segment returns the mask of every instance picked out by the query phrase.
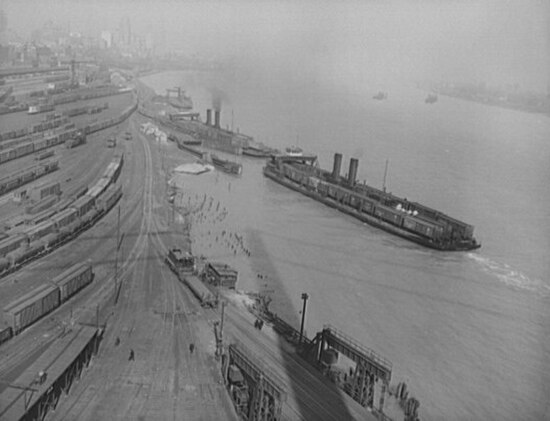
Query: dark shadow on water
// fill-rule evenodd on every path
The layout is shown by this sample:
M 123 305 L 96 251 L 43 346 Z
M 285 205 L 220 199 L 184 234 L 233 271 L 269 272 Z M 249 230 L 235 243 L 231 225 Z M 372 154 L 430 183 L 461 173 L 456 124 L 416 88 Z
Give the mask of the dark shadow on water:
M 287 304 L 300 299 L 300 297 L 291 297 L 287 294 L 284 286 L 280 281 L 277 271 L 273 264 L 269 258 L 264 246 L 263 241 L 256 231 L 251 230 L 247 233 L 250 244 L 250 248 L 254 250 L 255 257 L 261 261 L 253 269 L 257 272 L 267 275 L 267 279 L 258 279 L 259 292 L 268 294 L 274 292 L 278 302 Z M 338 397 L 336 401 L 330 403 L 333 408 L 340 408 L 339 420 L 349 420 L 354 419 L 347 408 L 346 395 L 334 385 L 334 388 L 338 393 L 330 395 Z M 289 378 L 291 382 L 290 387 L 295 396 L 299 396 L 304 393 L 301 389 L 300 385 L 292 383 L 292 370 L 291 358 L 285 349 L 283 343 L 284 339 L 280 338 L 278 342 L 282 356 L 285 358 L 284 363 Z M 296 329 L 299 330 L 301 322 L 300 316 L 287 311 L 282 319 Z M 304 419 L 308 420 L 312 419 L 310 409 L 299 399 L 295 399 L 299 407 L 300 414 Z M 301 364 L 306 365 L 310 364 L 304 360 Z M 319 396 L 318 399 L 323 399 L 323 396 Z M 306 325 L 307 323 L 307 314 L 306 316 Z

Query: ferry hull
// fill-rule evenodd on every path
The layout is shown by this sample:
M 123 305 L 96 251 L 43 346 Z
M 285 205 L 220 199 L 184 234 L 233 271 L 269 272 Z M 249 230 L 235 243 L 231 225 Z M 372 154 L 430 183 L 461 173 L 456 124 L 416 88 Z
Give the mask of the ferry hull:
M 301 193 L 332 208 L 336 209 L 357 219 L 363 222 L 392 234 L 408 240 L 425 247 L 441 251 L 467 251 L 479 248 L 482 244 L 476 243 L 454 244 L 446 245 L 435 242 L 429 239 L 400 228 L 384 221 L 374 216 L 360 212 L 349 206 L 338 202 L 317 192 L 308 190 L 307 188 L 286 178 L 281 174 L 268 167 L 264 167 L 263 172 L 265 176 L 278 183 L 286 187 Z

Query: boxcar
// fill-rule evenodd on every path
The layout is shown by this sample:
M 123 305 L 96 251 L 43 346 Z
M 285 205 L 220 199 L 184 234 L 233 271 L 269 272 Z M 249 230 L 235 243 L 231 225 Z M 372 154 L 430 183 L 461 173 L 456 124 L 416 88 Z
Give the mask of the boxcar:
M 88 212 L 92 209 L 95 203 L 95 199 L 93 197 L 86 195 L 84 195 L 75 201 L 71 206 L 71 208 L 77 209 L 77 213 L 79 217 L 82 217 Z
M 90 261 L 87 261 L 76 264 L 51 280 L 52 283 L 59 288 L 60 295 L 60 299 L 62 303 L 66 301 L 83 288 L 92 282 L 93 278 L 92 265 Z
M 0 241 L 0 257 L 5 255 L 19 248 L 20 246 L 26 239 L 25 235 L 19 234 L 15 234 L 17 235 L 12 236 Z
M 77 218 L 78 214 L 77 210 L 73 208 L 69 208 L 62 211 L 53 216 L 52 216 L 51 220 L 55 223 L 58 229 L 62 227 L 66 226 L 71 223 Z
M 52 311 L 59 306 L 60 301 L 59 288 L 51 285 L 43 284 L 13 302 L 4 308 L 4 318 L 16 334 L 42 317 Z
M 54 231 L 56 227 L 54 221 L 50 220 L 46 220 L 25 230 L 24 233 L 28 238 L 31 242 L 41 238 L 50 233 Z
M 0 344 L 1 344 L 9 340 L 13 335 L 13 331 L 11 327 L 9 326 L 1 328 L 0 329 Z

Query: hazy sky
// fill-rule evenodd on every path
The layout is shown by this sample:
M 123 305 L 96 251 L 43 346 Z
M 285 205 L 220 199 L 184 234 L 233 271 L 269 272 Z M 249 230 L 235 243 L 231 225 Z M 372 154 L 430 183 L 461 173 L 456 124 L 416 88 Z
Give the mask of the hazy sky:
M 393 78 L 413 80 L 429 79 L 433 80 L 484 81 L 490 84 L 517 83 L 526 88 L 546 89 L 550 78 L 550 8 L 547 0 L 437 0 L 337 1 L 190 1 L 24 0 L 0 1 L 8 16 L 8 26 L 25 36 L 49 19 L 66 25 L 70 22 L 71 30 L 98 36 L 101 30 L 117 28 L 124 17 L 128 17 L 135 32 L 142 34 L 152 32 L 156 40 L 165 40 L 168 46 L 190 53 L 200 52 L 208 56 L 231 57 L 259 70 L 284 73 L 301 72 L 336 83 L 340 79 L 356 83 Z

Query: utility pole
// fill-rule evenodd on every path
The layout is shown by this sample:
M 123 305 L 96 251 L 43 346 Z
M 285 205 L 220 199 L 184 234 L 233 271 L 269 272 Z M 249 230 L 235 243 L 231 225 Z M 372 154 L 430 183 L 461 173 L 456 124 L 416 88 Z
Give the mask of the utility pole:
M 302 292 L 301 297 L 303 301 L 303 306 L 301 324 L 300 333 L 300 337 L 299 342 L 302 343 L 304 327 L 305 322 L 306 304 L 309 297 L 307 293 L 303 293 Z
M 383 188 L 384 194 L 386 191 L 386 181 L 388 166 L 389 161 L 388 159 L 386 160 L 384 176 L 383 181 Z
M 225 300 L 222 300 L 222 310 L 221 314 L 220 331 L 220 339 L 224 338 L 223 337 L 223 336 L 224 316 L 226 303 Z
M 120 221 L 120 205 L 118 206 L 117 227 L 116 245 L 115 256 L 115 305 L 118 301 L 118 253 L 120 245 L 119 243 Z

